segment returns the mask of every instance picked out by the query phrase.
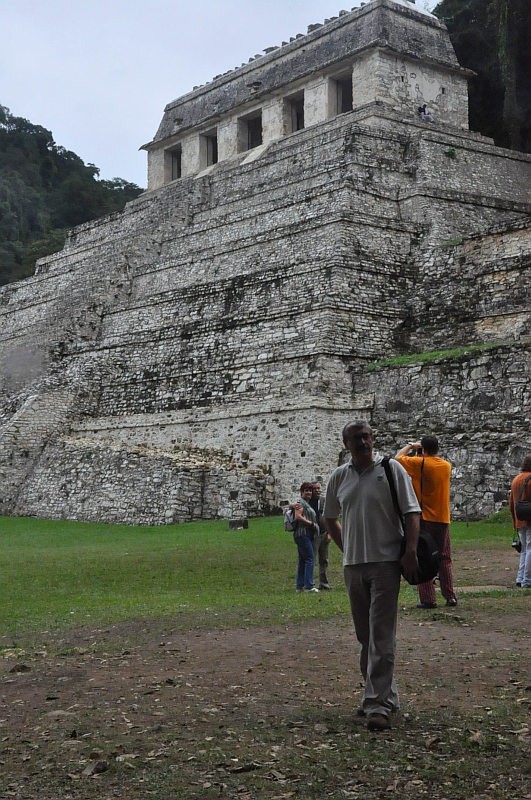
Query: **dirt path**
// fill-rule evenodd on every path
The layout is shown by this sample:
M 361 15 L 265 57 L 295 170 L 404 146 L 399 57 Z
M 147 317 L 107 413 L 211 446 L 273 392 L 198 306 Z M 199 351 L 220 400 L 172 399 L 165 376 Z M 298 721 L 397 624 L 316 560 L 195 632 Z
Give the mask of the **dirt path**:
M 528 627 L 527 608 L 494 610 L 464 595 L 458 608 L 426 612 L 403 608 L 399 616 L 397 672 L 403 707 L 392 732 L 374 740 L 355 713 L 360 685 L 357 664 L 358 647 L 348 618 L 275 627 L 178 633 L 172 630 L 169 621 L 129 624 L 75 632 L 37 652 L 5 652 L 2 668 L 1 697 L 0 796 L 22 800 L 67 798 L 123 798 L 226 797 L 235 798 L 342 797 L 369 798 L 393 797 L 393 788 L 437 798 L 526 797 L 522 774 L 515 769 L 513 748 L 522 744 L 528 735 L 525 690 L 529 680 L 529 641 L 522 634 Z M 448 790 L 432 784 L 443 759 L 454 771 Z M 385 774 L 366 765 L 386 746 Z M 471 778 L 466 761 L 468 748 L 479 765 Z M 347 764 L 342 757 L 341 743 L 346 744 Z M 469 794 L 474 780 L 477 792 Z

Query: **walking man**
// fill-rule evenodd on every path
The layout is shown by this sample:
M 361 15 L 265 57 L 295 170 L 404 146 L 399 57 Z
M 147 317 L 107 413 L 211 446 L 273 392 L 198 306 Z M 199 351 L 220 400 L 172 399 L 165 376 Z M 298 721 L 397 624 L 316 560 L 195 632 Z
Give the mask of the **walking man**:
M 398 598 L 402 567 L 406 577 L 413 578 L 418 568 L 416 553 L 419 531 L 420 509 L 410 480 L 404 469 L 394 460 L 390 461 L 400 507 L 405 518 L 405 533 L 395 509 L 381 457 L 375 457 L 373 450 L 374 439 L 372 429 L 365 420 L 349 422 L 342 431 L 343 444 L 351 456 L 348 462 L 337 468 L 330 477 L 327 489 L 324 513 L 327 530 L 343 553 L 344 576 L 357 638 L 361 645 L 360 667 L 365 683 L 361 708 L 358 713 L 367 717 L 368 730 L 378 731 L 390 728 L 390 714 L 399 709 L 399 698 L 394 676 L 395 645 Z M 405 552 L 400 556 L 404 535 L 405 539 Z
M 425 435 L 417 442 L 409 442 L 397 452 L 395 457 L 411 477 L 414 489 L 422 511 L 421 527 L 432 535 L 438 547 L 441 559 L 438 575 L 442 594 L 446 601 L 446 606 L 457 606 L 457 600 L 453 585 L 450 537 L 450 486 L 451 464 L 438 456 L 439 446 L 437 438 L 432 435 Z M 417 607 L 427 609 L 436 608 L 435 583 L 431 580 L 418 585 L 419 601 Z

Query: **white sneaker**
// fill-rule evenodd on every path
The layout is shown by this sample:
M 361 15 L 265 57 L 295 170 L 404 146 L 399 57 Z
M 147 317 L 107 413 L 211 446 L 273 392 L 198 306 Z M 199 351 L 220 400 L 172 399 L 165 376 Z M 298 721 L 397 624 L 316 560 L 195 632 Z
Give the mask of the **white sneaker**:
M 319 591 L 320 590 L 315 587 L 310 588 L 312 589 L 304 589 L 305 593 L 306 592 L 318 593 Z

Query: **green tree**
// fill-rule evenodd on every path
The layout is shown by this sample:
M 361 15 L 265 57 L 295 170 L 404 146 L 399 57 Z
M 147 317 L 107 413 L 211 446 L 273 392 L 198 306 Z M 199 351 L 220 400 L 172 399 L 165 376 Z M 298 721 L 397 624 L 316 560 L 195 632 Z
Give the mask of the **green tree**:
M 126 203 L 139 195 L 143 189 L 118 177 L 108 181 L 99 180 L 99 169 L 93 164 L 86 164 L 74 153 L 56 144 L 50 131 L 23 118 L 11 115 L 9 109 L 0 105 L 0 285 L 33 274 L 35 260 L 62 248 L 68 228 L 112 212 L 121 211 Z
M 527 0 L 442 0 L 432 12 L 446 24 L 460 64 L 474 71 L 476 75 L 470 80 L 469 89 L 470 127 L 494 139 L 497 145 L 531 153 L 531 47 L 531 3 Z

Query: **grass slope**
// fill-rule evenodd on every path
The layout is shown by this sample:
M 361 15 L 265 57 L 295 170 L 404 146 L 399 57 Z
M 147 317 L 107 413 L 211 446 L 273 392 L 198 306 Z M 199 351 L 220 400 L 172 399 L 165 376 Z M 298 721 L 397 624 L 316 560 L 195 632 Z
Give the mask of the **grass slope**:
M 42 629 L 60 630 L 82 625 L 95 625 L 139 618 L 174 615 L 179 629 L 275 623 L 326 617 L 349 612 L 344 592 L 323 593 L 314 597 L 296 595 L 294 591 L 296 551 L 290 534 L 284 532 L 281 517 L 250 519 L 248 530 L 228 531 L 226 521 L 205 521 L 162 527 L 139 527 L 19 518 L 1 518 L 0 583 L 0 632 L 13 637 L 23 636 Z M 473 523 L 452 525 L 453 549 L 480 545 L 484 548 L 506 547 L 510 539 L 510 526 L 494 523 Z M 332 543 L 330 577 L 335 586 L 342 584 L 340 553 Z M 414 598 L 414 590 L 403 583 L 403 600 Z

